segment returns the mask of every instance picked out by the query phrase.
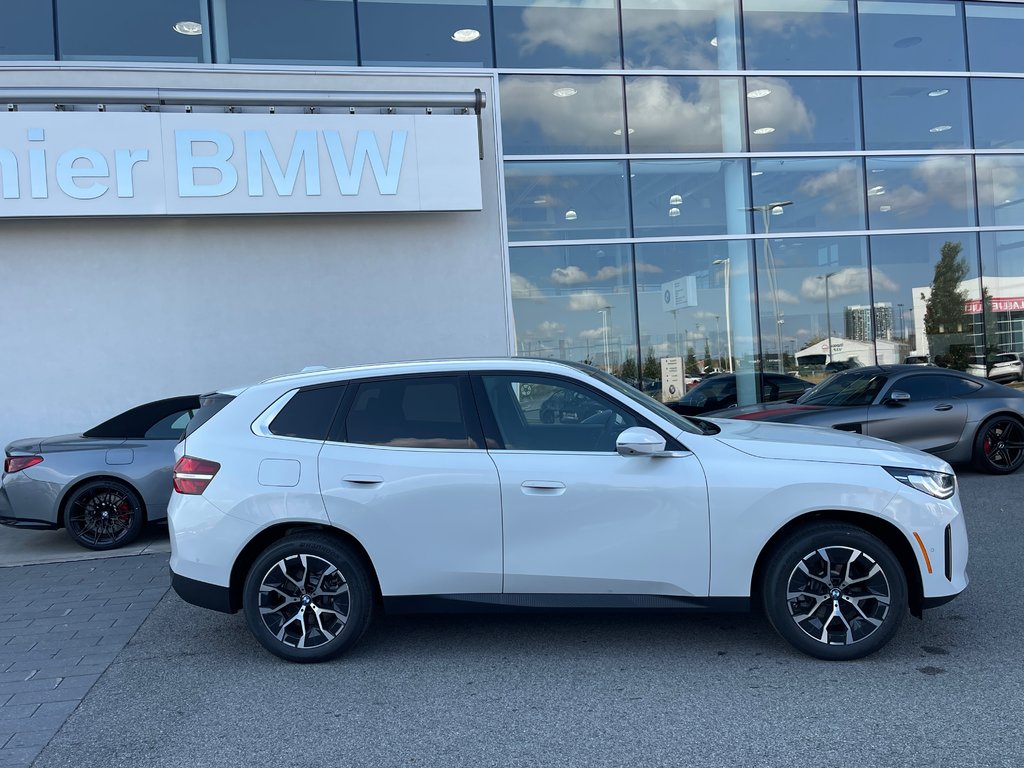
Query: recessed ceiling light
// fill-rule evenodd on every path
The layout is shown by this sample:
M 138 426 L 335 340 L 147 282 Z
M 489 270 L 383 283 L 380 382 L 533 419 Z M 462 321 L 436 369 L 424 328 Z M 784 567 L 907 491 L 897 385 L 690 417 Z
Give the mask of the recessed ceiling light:
M 709 42 L 712 47 L 718 47 L 718 40 L 717 36 L 712 38 Z
M 767 126 L 754 129 L 753 132 L 756 135 L 764 135 L 773 133 L 776 129 L 773 127 Z
M 573 221 L 578 218 L 577 211 L 570 209 L 565 212 L 564 216 L 565 220 L 569 221 Z
M 878 208 L 880 212 L 888 212 L 892 209 L 890 205 L 882 205 Z
M 462 28 L 464 29 L 459 29 L 452 33 L 451 37 L 455 42 L 466 43 L 476 41 L 481 37 L 481 33 L 478 30 L 470 28 Z
M 623 132 L 621 128 L 613 130 L 613 134 L 617 136 L 621 136 Z M 635 129 L 631 128 L 627 128 L 627 135 L 632 135 L 635 133 Z
M 870 196 L 877 196 L 885 194 L 886 191 L 884 186 L 879 185 L 869 188 L 867 194 Z
M 912 36 L 908 37 L 902 38 L 894 42 L 893 47 L 900 48 L 907 48 L 915 46 L 923 42 L 923 38 L 919 36 Z
M 548 204 L 549 201 L 545 198 L 541 197 L 533 200 L 533 204 L 538 205 L 544 205 Z
M 669 209 L 668 214 L 671 217 L 678 217 L 680 214 L 680 209 L 677 207 L 673 207 Z
M 772 93 L 771 89 L 763 88 L 760 88 L 751 90 L 747 94 L 748 98 L 754 99 L 766 97 Z
M 885 169 L 871 169 L 871 172 L 874 173 L 881 173 L 885 172 Z
M 566 86 L 562 86 L 552 91 L 552 95 L 558 98 L 563 98 L 570 97 L 577 94 L 578 90 L 574 88 Z
M 199 22 L 184 20 L 186 21 L 179 21 L 173 25 L 173 30 L 177 33 L 190 36 L 201 35 L 203 30 L 202 26 Z
M 677 194 L 673 194 L 669 199 L 669 204 L 673 206 L 682 204 L 683 200 L 681 196 Z
M 929 129 L 929 132 L 934 133 L 938 133 L 947 131 L 951 130 L 952 126 L 948 125 L 939 125 L 933 127 Z
M 1003 202 L 1003 204 L 1007 204 L 1012 203 L 1012 199 L 1004 199 Z
M 752 171 L 751 174 L 752 177 L 756 177 L 762 175 L 763 175 L 764 171 Z
M 942 88 L 936 89 L 928 92 L 928 97 L 938 97 L 943 96 L 949 93 L 949 89 Z

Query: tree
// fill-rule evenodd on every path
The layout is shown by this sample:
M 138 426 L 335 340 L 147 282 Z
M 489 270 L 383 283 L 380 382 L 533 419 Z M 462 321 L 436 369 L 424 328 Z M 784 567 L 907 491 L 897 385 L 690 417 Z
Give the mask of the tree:
M 698 368 L 694 347 L 691 346 L 687 348 L 687 354 L 685 362 L 685 374 L 693 376 L 697 376 L 701 373 Z
M 626 358 L 621 367 L 619 375 L 620 379 L 635 386 L 637 382 L 638 370 L 636 361 L 631 355 Z
M 661 379 L 661 368 L 660 361 L 656 358 L 653 347 L 648 347 L 643 364 L 643 377 L 650 380 Z
M 710 366 L 711 360 L 711 352 L 708 338 L 705 336 L 704 355 L 704 364 L 706 368 Z
M 966 292 L 961 286 L 969 271 L 967 260 L 960 257 L 963 245 L 959 242 L 945 241 L 940 252 L 940 258 L 935 267 L 931 288 L 931 293 L 926 302 L 924 325 L 930 351 L 936 363 L 960 370 L 965 370 L 973 349 L 969 341 L 969 334 L 964 331 L 967 320 L 965 313 Z
M 986 352 L 989 354 L 996 354 L 1000 351 L 999 344 L 999 334 L 997 320 L 992 304 L 992 297 L 986 285 L 982 292 L 982 306 L 984 319 Z

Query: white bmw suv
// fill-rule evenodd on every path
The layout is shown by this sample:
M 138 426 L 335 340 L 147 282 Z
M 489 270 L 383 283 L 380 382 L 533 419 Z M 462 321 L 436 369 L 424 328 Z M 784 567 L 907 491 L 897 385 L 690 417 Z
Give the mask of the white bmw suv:
M 688 420 L 607 374 L 587 366 L 516 358 L 392 364 L 285 376 L 241 390 L 208 395 L 177 450 L 170 518 L 172 586 L 186 602 L 226 612 L 243 610 L 252 633 L 269 651 L 291 661 L 312 662 L 335 658 L 360 639 L 376 611 L 560 608 L 734 610 L 761 606 L 778 632 L 800 650 L 823 659 L 854 659 L 876 651 L 893 636 L 905 614 L 948 602 L 966 587 L 967 535 L 952 469 L 938 458 L 899 445 L 830 429 L 732 420 Z M 544 420 L 540 408 L 553 397 L 577 402 L 578 419 Z

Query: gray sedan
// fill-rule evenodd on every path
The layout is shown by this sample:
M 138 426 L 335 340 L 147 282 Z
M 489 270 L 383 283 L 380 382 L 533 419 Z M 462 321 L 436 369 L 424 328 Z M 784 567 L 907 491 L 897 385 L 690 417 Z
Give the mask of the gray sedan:
M 932 453 L 952 463 L 972 462 L 979 470 L 996 474 L 1012 473 L 1024 465 L 1024 393 L 1006 386 L 950 369 L 904 365 L 863 367 L 836 374 L 805 393 L 793 403 L 750 406 L 705 414 L 709 417 L 749 419 L 823 426 L 860 433 L 900 443 Z
M 46 529 L 65 527 L 73 540 L 92 550 L 108 550 L 128 544 L 139 535 L 146 520 L 164 520 L 170 495 L 173 449 L 200 403 L 199 396 L 185 396 L 148 403 L 131 409 L 83 433 L 46 438 L 32 438 L 14 441 L 6 447 L 3 474 L 0 478 L 0 524 L 21 528 Z

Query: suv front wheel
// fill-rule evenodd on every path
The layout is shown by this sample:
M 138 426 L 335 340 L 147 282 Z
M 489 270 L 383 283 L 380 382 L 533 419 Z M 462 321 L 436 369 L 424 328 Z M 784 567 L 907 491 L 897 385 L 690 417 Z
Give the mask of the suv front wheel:
M 373 593 L 369 573 L 361 557 L 343 543 L 331 537 L 317 534 L 296 534 L 284 538 L 267 548 L 251 566 L 243 588 L 243 609 L 249 628 L 260 643 L 273 654 L 290 661 L 308 663 L 326 661 L 342 654 L 358 641 L 369 625 L 373 611 Z
M 818 524 L 798 531 L 775 550 L 765 573 L 762 592 L 764 609 L 773 627 L 796 648 L 815 657 L 828 660 L 850 660 L 867 656 L 885 645 L 895 633 L 907 610 L 908 598 L 906 577 L 901 566 L 889 547 L 876 537 L 857 527 L 843 524 Z

